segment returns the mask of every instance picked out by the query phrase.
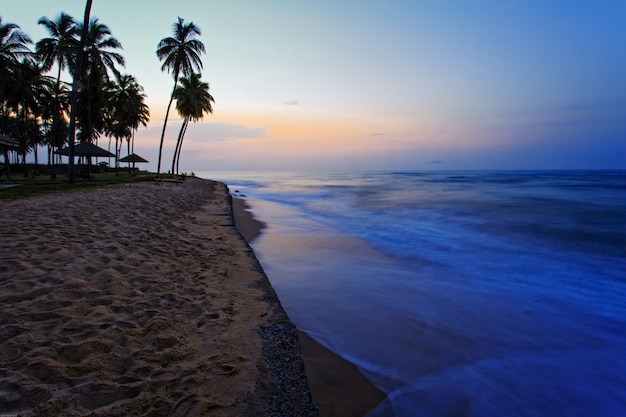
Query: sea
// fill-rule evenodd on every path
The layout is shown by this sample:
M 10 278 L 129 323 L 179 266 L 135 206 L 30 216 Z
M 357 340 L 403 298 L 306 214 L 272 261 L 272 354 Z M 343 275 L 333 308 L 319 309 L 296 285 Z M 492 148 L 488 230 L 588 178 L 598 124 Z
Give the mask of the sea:
M 325 346 L 357 365 L 364 374 L 387 395 L 387 399 L 367 415 L 371 417 L 385 416 L 511 416 L 626 417 L 626 171 L 391 171 L 385 172 L 307 173 L 281 172 L 202 172 L 200 176 L 225 182 L 233 195 L 246 199 L 254 216 L 268 225 L 251 244 L 293 324 Z

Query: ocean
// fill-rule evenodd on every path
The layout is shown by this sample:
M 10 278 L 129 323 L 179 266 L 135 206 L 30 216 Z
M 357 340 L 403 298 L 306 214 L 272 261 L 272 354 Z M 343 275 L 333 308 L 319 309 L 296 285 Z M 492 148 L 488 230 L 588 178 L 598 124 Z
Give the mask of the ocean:
M 293 324 L 324 345 L 357 365 L 389 398 L 367 416 L 389 416 L 626 416 L 626 171 L 429 171 L 425 172 L 356 172 L 339 174 L 223 172 L 202 172 L 200 176 L 227 182 L 232 194 L 247 199 L 255 216 L 268 225 L 252 245 Z

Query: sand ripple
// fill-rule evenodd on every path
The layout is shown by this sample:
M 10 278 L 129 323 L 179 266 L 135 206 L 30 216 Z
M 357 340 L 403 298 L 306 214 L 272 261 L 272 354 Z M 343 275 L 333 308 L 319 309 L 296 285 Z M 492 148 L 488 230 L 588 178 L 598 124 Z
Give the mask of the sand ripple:
M 287 415 L 314 415 L 293 326 L 289 323 L 250 248 L 233 227 L 227 191 L 223 184 L 191 179 L 180 186 L 144 184 L 57 195 L 0 203 L 3 230 L 0 244 L 0 412 L 27 415 L 64 415 L 225 416 L 266 414 Z

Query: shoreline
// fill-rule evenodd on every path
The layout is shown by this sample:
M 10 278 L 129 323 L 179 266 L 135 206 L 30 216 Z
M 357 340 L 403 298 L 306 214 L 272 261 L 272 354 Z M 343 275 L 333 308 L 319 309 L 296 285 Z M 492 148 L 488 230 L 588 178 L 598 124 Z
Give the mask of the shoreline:
M 59 193 L 0 203 L 5 223 L 0 239 L 0 365 L 0 410 L 3 414 L 124 416 L 129 415 L 190 415 L 207 416 L 270 415 L 317 416 L 309 390 L 296 329 L 290 321 L 249 246 L 234 225 L 228 190 L 224 184 L 190 177 L 180 185 L 144 183 L 69 193 Z
M 328 349 L 316 341 L 305 332 L 297 330 L 309 385 L 314 403 L 319 407 L 320 417 L 364 416 L 386 398 L 385 394 L 381 391 L 361 373 L 357 366 Z M 235 226 L 249 244 L 259 236 L 266 224 L 254 218 L 245 199 L 233 196 L 232 200 L 233 216 Z

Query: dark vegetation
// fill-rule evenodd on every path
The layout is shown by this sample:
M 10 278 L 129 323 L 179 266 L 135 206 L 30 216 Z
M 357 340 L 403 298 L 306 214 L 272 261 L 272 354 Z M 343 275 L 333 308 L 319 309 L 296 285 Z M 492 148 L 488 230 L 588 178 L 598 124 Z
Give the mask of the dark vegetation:
M 114 37 L 107 25 L 95 18 L 90 18 L 91 0 L 85 6 L 85 17 L 81 23 L 62 11 L 54 20 L 42 16 L 38 21 L 46 30 L 50 36 L 35 42 L 17 24 L 5 22 L 0 15 L 0 155 L 4 157 L 3 171 L 4 177 L 16 177 L 17 171 L 24 177 L 29 178 L 29 166 L 27 156 L 37 164 L 45 157 L 51 175 L 58 171 L 51 167 L 64 163 L 57 152 L 63 148 L 73 156 L 74 143 L 87 142 L 94 143 L 104 136 L 110 152 L 115 155 L 115 167 L 119 167 L 120 153 L 125 142 L 129 154 L 134 151 L 134 133 L 141 126 L 146 126 L 150 116 L 143 87 L 138 82 L 136 77 L 122 72 L 126 60 L 121 54 L 122 43 Z M 173 26 L 173 36 L 162 39 L 157 46 L 157 56 L 163 63 L 161 68 L 174 76 L 174 86 L 167 110 L 176 99 L 176 107 L 183 121 L 172 161 L 172 172 L 177 172 L 183 138 L 189 121 L 198 121 L 206 113 L 211 113 L 213 98 L 209 93 L 209 84 L 201 81 L 199 71 L 203 66 L 199 55 L 205 52 L 203 44 L 197 38 L 200 34 L 200 28 L 179 18 Z M 158 175 L 161 167 L 161 153 L 167 120 L 166 114 L 159 151 Z M 70 158 L 68 172 L 70 183 L 74 180 L 74 158 Z M 47 150 L 44 157 L 38 153 L 43 149 Z

